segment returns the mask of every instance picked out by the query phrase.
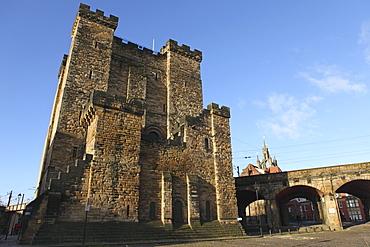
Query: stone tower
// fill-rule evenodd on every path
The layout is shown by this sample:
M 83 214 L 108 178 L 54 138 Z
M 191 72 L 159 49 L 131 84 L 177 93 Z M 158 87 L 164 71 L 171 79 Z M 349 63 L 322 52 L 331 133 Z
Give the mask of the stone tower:
M 59 81 L 46 140 L 34 205 L 45 205 L 46 210 L 39 206 L 34 206 L 32 210 L 37 211 L 43 221 L 66 221 L 81 222 L 87 217 L 88 222 L 136 222 L 159 221 L 167 227 L 175 223 L 192 225 L 208 221 L 236 223 L 236 205 L 235 188 L 232 170 L 229 118 L 230 114 L 229 108 L 212 103 L 203 109 L 200 63 L 202 59 L 202 53 L 185 45 L 179 46 L 176 41 L 169 40 L 157 55 L 151 50 L 113 36 L 119 19 L 114 16 L 106 17 L 102 11 L 91 11 L 89 6 L 81 4 L 72 31 L 72 40 L 69 55 L 64 56 L 59 73 Z

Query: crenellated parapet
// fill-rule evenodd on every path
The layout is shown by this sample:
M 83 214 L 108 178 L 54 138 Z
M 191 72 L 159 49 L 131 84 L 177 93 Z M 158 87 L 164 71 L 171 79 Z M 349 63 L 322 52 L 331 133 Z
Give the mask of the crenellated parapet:
M 118 17 L 111 15 L 108 17 L 104 16 L 104 12 L 100 10 L 97 9 L 96 12 L 91 11 L 89 6 L 81 3 L 77 15 L 99 23 L 107 26 L 114 29 L 118 26 Z
M 59 192 L 64 193 L 67 191 L 65 190 L 70 190 L 72 186 L 70 186 L 80 179 L 83 174 L 84 170 L 85 169 L 87 164 L 92 160 L 93 156 L 94 155 L 88 154 L 84 154 L 84 155 L 83 159 L 78 159 L 76 160 L 74 165 L 71 165 L 67 166 L 67 170 L 59 172 L 58 178 L 54 178 L 50 180 L 49 185 L 49 192 Z
M 106 109 L 111 109 L 128 112 L 138 115 L 142 115 L 144 112 L 144 102 L 139 99 L 133 99 L 126 103 L 126 97 L 116 95 L 112 95 L 104 91 L 94 90 L 91 95 L 80 115 L 80 122 L 82 126 L 88 126 L 94 117 L 96 111 L 95 107 L 97 106 Z
M 127 47 L 128 49 L 135 50 L 139 50 L 148 55 L 157 55 L 154 51 L 148 48 L 138 44 L 132 42 L 125 39 L 120 38 L 115 36 L 114 39 L 115 42 L 122 45 Z
M 171 40 L 171 39 L 166 42 L 166 46 L 162 47 L 160 53 L 163 54 L 169 51 L 177 53 L 183 56 L 188 57 L 196 61 L 201 62 L 202 60 L 202 52 L 198 50 L 194 49 L 195 50 L 191 51 L 189 46 L 183 44 L 182 46 L 179 46 L 177 41 Z
M 230 108 L 225 106 L 223 106 L 220 108 L 218 104 L 214 103 L 212 103 L 208 105 L 207 108 L 210 112 L 212 114 L 214 114 L 228 118 L 230 118 Z
M 111 15 L 108 17 L 104 16 L 104 12 L 100 10 L 97 9 L 96 12 L 91 11 L 89 6 L 81 3 L 77 14 L 76 20 L 73 27 L 72 31 L 72 35 L 73 34 L 78 23 L 78 17 L 81 17 L 100 24 L 106 26 L 115 30 L 117 28 L 118 24 L 118 17 Z

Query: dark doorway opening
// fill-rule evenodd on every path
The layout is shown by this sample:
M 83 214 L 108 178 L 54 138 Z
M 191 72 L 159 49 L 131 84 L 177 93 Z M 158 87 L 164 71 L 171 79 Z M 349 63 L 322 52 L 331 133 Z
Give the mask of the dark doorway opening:
M 181 201 L 178 200 L 174 202 L 173 209 L 173 223 L 177 224 L 181 224 L 184 223 L 183 212 L 183 205 Z

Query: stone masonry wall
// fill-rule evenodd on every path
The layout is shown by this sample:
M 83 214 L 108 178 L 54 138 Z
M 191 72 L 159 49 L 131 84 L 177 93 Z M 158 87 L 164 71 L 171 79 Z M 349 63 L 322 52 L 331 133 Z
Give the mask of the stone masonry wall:
M 90 11 L 89 6 L 81 4 L 76 18 L 72 32 L 72 39 L 70 53 L 64 62 L 65 66 L 61 69 L 64 73 L 60 76 L 61 80 L 59 84 L 54 105 L 49 133 L 45 144 L 44 155 L 40 172 L 38 194 L 43 193 L 46 186 L 44 181 L 48 179 L 48 168 L 51 164 L 46 159 L 50 154 L 56 152 L 55 147 L 56 139 L 54 138 L 56 131 L 66 132 L 77 135 L 81 138 L 84 135 L 82 126 L 79 125 L 79 113 L 88 99 L 92 90 L 96 89 L 101 90 L 107 90 L 109 71 L 112 51 L 111 50 L 114 31 L 118 24 L 118 18 L 113 16 L 105 17 L 103 12 L 98 10 L 95 12 Z M 67 160 L 60 168 L 65 167 L 70 164 Z
M 176 221 L 184 223 L 195 224 L 203 221 L 236 219 L 236 208 L 235 191 L 232 173 L 229 118 L 231 113 L 228 108 L 213 104 L 207 109 L 203 109 L 202 85 L 200 73 L 201 52 L 184 45 L 179 46 L 176 41 L 169 40 L 157 55 L 150 50 L 113 36 L 119 18 L 112 16 L 106 18 L 101 10 L 91 11 L 88 6 L 81 4 L 73 27 L 70 54 L 64 57 L 59 75 L 60 80 L 54 104 L 51 122 L 45 148 L 40 184 L 41 192 L 48 190 L 48 180 L 53 179 L 55 193 L 62 193 L 59 221 L 84 221 L 84 205 L 90 205 L 88 221 L 140 221 L 161 220 L 166 226 Z M 79 165 L 76 174 L 67 172 L 76 160 Z M 55 186 L 62 181 L 73 188 L 69 189 Z M 86 155 L 93 157 L 88 161 L 79 161 Z
M 218 209 L 218 216 L 220 220 L 233 220 L 236 216 L 236 203 L 235 186 L 233 182 L 232 169 L 231 144 L 229 122 L 230 112 L 229 108 L 225 107 L 219 108 L 217 104 L 211 104 L 207 106 L 211 113 L 213 145 L 214 164 L 216 185 L 215 183 L 216 191 L 216 197 Z
M 200 63 L 202 59 L 202 52 L 195 50 L 190 52 L 190 47 L 183 45 L 179 47 L 176 41 L 169 40 L 160 52 L 167 55 L 167 76 L 166 80 L 167 84 L 167 107 L 168 134 L 169 134 L 173 126 L 178 123 L 180 117 L 188 115 L 193 116 L 197 116 L 202 110 L 203 102 L 202 89 L 202 85 L 200 77 Z
M 139 189 L 139 176 L 140 172 L 139 159 L 141 134 L 142 118 L 143 111 L 140 102 L 133 104 L 122 103 L 123 98 L 112 96 L 104 92 L 95 92 L 90 107 L 94 107 L 94 124 L 89 126 L 87 136 L 95 136 L 92 138 L 87 138 L 87 152 L 93 154 L 93 159 L 91 165 L 91 173 L 89 178 L 87 187 L 88 193 L 88 200 L 87 204 L 91 205 L 90 217 L 94 220 L 103 220 L 138 221 Z

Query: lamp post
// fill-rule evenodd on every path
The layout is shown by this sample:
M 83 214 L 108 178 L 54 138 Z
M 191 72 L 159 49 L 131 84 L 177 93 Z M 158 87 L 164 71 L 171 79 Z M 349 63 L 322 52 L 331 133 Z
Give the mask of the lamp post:
M 18 195 L 17 210 L 19 210 L 20 198 L 21 200 L 22 195 L 20 192 Z
M 258 199 L 259 201 L 258 190 L 258 184 L 256 183 L 255 182 L 254 186 L 256 193 L 256 201 L 258 212 L 258 218 L 260 227 L 261 237 L 262 235 L 262 224 L 261 220 L 260 209 Z

